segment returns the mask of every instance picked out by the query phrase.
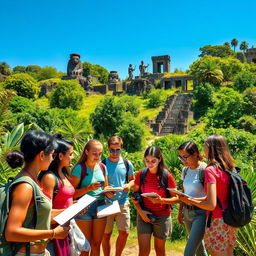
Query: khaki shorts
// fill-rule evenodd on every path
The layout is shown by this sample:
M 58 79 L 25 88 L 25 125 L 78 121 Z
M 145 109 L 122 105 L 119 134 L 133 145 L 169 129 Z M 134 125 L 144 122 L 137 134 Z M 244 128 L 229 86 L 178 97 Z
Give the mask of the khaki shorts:
M 48 250 L 47 251 L 46 249 L 44 253 L 30 253 L 30 256 L 50 256 L 50 254 Z M 26 256 L 26 253 L 19 252 L 14 256 Z
M 107 217 L 107 223 L 105 229 L 105 234 L 107 234 L 112 233 L 114 222 L 115 221 L 116 221 L 117 229 L 120 231 L 129 231 L 130 227 L 130 213 L 129 202 L 124 203 L 126 204 L 120 205 L 120 208 L 121 212 L 115 215 Z
M 213 218 L 211 221 L 211 226 L 206 228 L 205 234 L 204 237 L 205 247 L 210 250 L 216 252 L 220 252 L 224 251 L 229 247 L 234 247 L 236 243 L 236 228 L 230 226 L 224 223 L 223 219 L 221 218 Z

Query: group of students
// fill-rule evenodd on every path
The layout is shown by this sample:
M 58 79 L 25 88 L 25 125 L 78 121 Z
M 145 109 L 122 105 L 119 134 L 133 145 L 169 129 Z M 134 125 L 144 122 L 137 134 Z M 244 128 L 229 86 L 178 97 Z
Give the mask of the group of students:
M 184 166 L 181 174 L 183 183 L 183 191 L 187 196 L 168 191 L 177 187 L 172 175 L 166 168 L 162 154 L 159 148 L 151 146 L 146 149 L 144 154 L 145 168 L 138 171 L 135 176 L 131 162 L 121 156 L 123 141 L 119 136 L 113 136 L 108 141 L 109 156 L 100 163 L 103 147 L 99 140 L 88 140 L 78 161 L 70 173 L 69 169 L 73 156 L 73 143 L 59 135 L 53 136 L 41 131 L 32 131 L 26 133 L 21 142 L 20 150 L 7 153 L 6 160 L 12 168 L 23 167 L 15 179 L 15 186 L 12 186 L 10 201 L 10 210 L 5 229 L 5 240 L 20 243 L 15 255 L 20 256 L 28 255 L 26 243 L 30 242 L 29 250 L 31 256 L 46 256 L 51 255 L 70 256 L 70 249 L 69 226 L 61 226 L 54 222 L 53 218 L 75 202 L 75 200 L 86 194 L 98 199 L 76 217 L 76 222 L 91 246 L 91 252 L 82 252 L 81 255 L 100 255 L 100 248 L 102 243 L 104 256 L 110 255 L 111 245 L 110 240 L 115 220 L 118 231 L 115 256 L 121 255 L 126 243 L 130 226 L 130 215 L 128 193 L 132 188 L 132 201 L 137 211 L 137 227 L 139 250 L 139 256 L 149 255 L 151 247 L 151 236 L 153 235 L 156 254 L 160 256 L 165 255 L 165 243 L 171 232 L 171 204 L 180 203 L 178 221 L 186 226 L 189 236 L 184 252 L 184 256 L 195 255 L 200 256 L 207 255 L 206 249 L 214 256 L 232 256 L 236 240 L 235 235 L 236 229 L 224 223 L 221 209 L 217 203 L 217 196 L 223 208 L 227 208 L 229 193 L 228 195 L 229 176 L 223 170 L 233 171 L 235 166 L 224 137 L 220 135 L 213 135 L 206 138 L 204 150 L 207 163 L 201 162 L 203 158 L 199 152 L 197 145 L 191 141 L 181 144 L 178 148 L 179 158 Z M 115 215 L 102 218 L 97 217 L 97 208 L 101 205 L 118 200 L 121 212 Z M 41 195 L 40 207 L 35 211 L 35 197 L 32 186 L 37 186 Z M 122 187 L 124 191 L 101 193 L 107 186 L 114 187 Z M 37 222 L 33 227 L 32 220 L 36 213 Z M 212 211 L 210 222 L 206 228 L 206 221 Z M 157 195 L 153 197 L 146 195 L 153 192 Z

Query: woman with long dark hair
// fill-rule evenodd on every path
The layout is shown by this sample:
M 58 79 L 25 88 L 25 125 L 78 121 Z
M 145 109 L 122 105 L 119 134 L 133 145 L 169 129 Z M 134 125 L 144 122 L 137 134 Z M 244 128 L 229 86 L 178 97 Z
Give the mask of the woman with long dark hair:
M 50 165 L 47 172 L 42 173 L 43 175 L 41 181 L 44 187 L 52 199 L 52 218 L 60 213 L 66 208 L 73 204 L 73 198 L 75 190 L 69 180 L 69 172 L 67 168 L 69 167 L 73 158 L 73 142 L 65 139 L 59 134 L 53 135 L 56 139 L 57 147 L 55 151 L 56 156 Z M 60 256 L 70 256 L 70 239 L 68 235 L 65 239 L 53 239 L 49 242 L 47 247 L 51 254 L 51 256 L 57 255 Z M 58 224 L 52 224 L 52 227 L 56 227 Z
M 234 171 L 235 166 L 234 161 L 229 151 L 228 146 L 224 137 L 220 135 L 211 135 L 205 139 L 205 154 L 208 160 L 208 164 L 205 173 L 205 184 L 206 196 L 204 200 L 187 197 L 183 197 L 182 201 L 189 204 L 192 204 L 203 209 L 207 210 L 208 221 L 210 225 L 206 229 L 204 239 L 206 248 L 207 248 L 212 256 L 233 256 L 233 251 L 236 241 L 235 233 L 236 229 L 224 223 L 222 211 L 220 206 L 217 202 L 217 197 L 224 210 L 228 207 L 229 193 L 229 189 L 230 176 L 223 170 Z M 210 219 L 210 211 L 213 213 Z
M 204 172 L 206 167 L 206 163 L 202 162 L 203 157 L 200 154 L 197 146 L 193 141 L 188 141 L 181 144 L 177 149 L 179 153 L 179 158 L 185 167 L 182 170 L 183 192 L 188 195 L 192 197 L 198 198 L 202 197 L 204 198 L 206 194 L 204 190 Z M 181 200 L 179 209 L 178 220 L 180 224 L 185 224 L 186 229 L 189 233 L 189 237 L 184 251 L 184 256 L 206 256 L 207 254 L 202 240 L 204 235 L 205 230 L 206 216 L 206 211 L 198 207 L 191 204 L 183 203 L 181 196 Z
M 177 197 L 167 198 L 167 188 L 175 188 L 176 184 L 174 178 L 165 166 L 162 154 L 159 148 L 151 146 L 146 149 L 144 156 L 146 167 L 138 172 L 135 178 L 133 202 L 137 211 L 137 227 L 139 247 L 139 256 L 148 256 L 150 253 L 150 244 L 152 233 L 154 237 L 154 245 L 157 256 L 165 256 L 165 243 L 170 234 L 171 226 L 170 212 L 171 214 L 170 204 L 177 202 Z M 135 192 L 144 193 L 155 193 L 155 197 L 153 198 L 149 196 L 138 198 L 138 194 Z
M 53 159 L 53 155 L 56 147 L 55 139 L 50 135 L 44 132 L 32 130 L 26 133 L 22 139 L 20 147 L 21 152 L 17 151 L 13 151 L 8 153 L 6 158 L 9 165 L 13 168 L 21 167 L 25 162 L 25 165 L 16 177 L 11 188 L 11 193 L 10 210 L 5 229 L 5 237 L 7 241 L 14 242 L 16 247 L 17 243 L 22 243 L 16 255 L 17 256 L 22 256 L 27 255 L 26 245 L 30 242 L 29 247 L 29 252 L 35 256 L 48 256 L 50 255 L 46 248 L 48 240 L 54 238 L 65 238 L 68 234 L 69 228 L 60 226 L 50 229 L 51 209 L 51 200 L 44 191 L 38 177 L 39 172 L 47 170 L 50 164 Z M 33 188 L 36 187 L 40 194 L 40 200 L 38 210 L 34 210 L 36 208 Z M 33 216 L 37 213 L 37 217 Z M 32 222 L 36 219 L 36 223 Z

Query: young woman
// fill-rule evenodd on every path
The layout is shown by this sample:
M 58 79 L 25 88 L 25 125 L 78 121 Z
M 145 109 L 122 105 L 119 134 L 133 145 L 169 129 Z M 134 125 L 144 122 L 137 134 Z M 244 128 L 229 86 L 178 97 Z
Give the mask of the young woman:
M 185 142 L 178 147 L 179 157 L 180 160 L 185 166 L 182 171 L 183 191 L 186 194 L 192 197 L 200 198 L 201 197 L 205 197 L 204 185 L 204 169 L 206 168 L 206 164 L 200 161 L 203 159 L 199 152 L 197 145 L 193 141 Z M 180 224 L 185 224 L 186 229 L 189 233 L 189 237 L 185 248 L 184 255 L 187 256 L 206 256 L 207 254 L 202 240 L 204 235 L 206 219 L 206 211 L 196 206 L 189 204 L 183 203 L 181 198 L 180 206 L 179 209 L 178 220 Z
M 203 209 L 207 210 L 207 214 L 209 217 L 209 211 L 212 211 L 210 226 L 206 228 L 204 239 L 206 248 L 207 248 L 212 256 L 233 256 L 233 249 L 235 245 L 236 239 L 235 235 L 236 229 L 224 223 L 221 209 L 217 202 L 217 198 L 218 198 L 224 210 L 228 205 L 229 192 L 228 189 L 230 180 L 229 176 L 223 170 L 233 171 L 234 167 L 235 167 L 233 159 L 229 152 L 227 144 L 223 136 L 219 135 L 213 135 L 206 138 L 205 145 L 205 153 L 208 160 L 208 165 L 205 171 L 205 184 L 206 196 L 205 200 L 183 197 L 182 201 L 189 204 L 192 204 Z
M 50 165 L 47 172 L 45 172 L 41 180 L 43 186 L 46 190 L 52 199 L 52 218 L 60 213 L 66 208 L 73 204 L 73 198 L 75 191 L 74 187 L 71 184 L 68 179 L 69 175 L 68 169 L 67 169 L 70 165 L 73 158 L 73 142 L 66 140 L 59 134 L 53 137 L 56 137 L 57 147 L 55 151 L 56 156 Z M 60 256 L 70 256 L 70 239 L 68 235 L 65 239 L 53 239 L 48 243 L 47 248 L 50 252 L 51 256 L 57 255 Z M 56 224 L 52 224 L 52 228 L 56 227 Z M 57 191 L 54 191 L 56 187 Z
M 133 197 L 133 202 L 138 213 L 137 216 L 137 227 L 139 247 L 139 256 L 148 256 L 151 250 L 150 245 L 151 236 L 153 233 L 154 239 L 154 245 L 157 256 L 165 256 L 165 244 L 166 240 L 169 236 L 171 228 L 171 223 L 170 214 L 171 212 L 169 204 L 177 202 L 177 197 L 167 198 L 167 188 L 175 188 L 176 186 L 173 176 L 169 173 L 165 167 L 161 151 L 157 147 L 151 146 L 145 150 L 144 157 L 146 167 L 138 172 L 135 178 L 134 192 L 147 193 L 155 192 L 158 195 L 154 198 L 142 196 L 141 200 L 136 200 L 136 197 Z M 164 176 L 167 177 L 168 183 L 166 188 L 164 184 Z
M 20 148 L 21 152 L 17 151 L 13 151 L 7 154 L 6 160 L 12 168 L 21 167 L 25 161 L 25 164 L 23 168 L 15 179 L 15 185 L 12 187 L 11 196 L 10 210 L 5 229 L 5 237 L 7 241 L 24 243 L 18 251 L 17 256 L 26 255 L 26 248 L 25 243 L 30 241 L 30 256 L 46 256 L 50 255 L 46 248 L 48 239 L 57 238 L 65 238 L 68 234 L 68 227 L 64 227 L 58 226 L 54 229 L 50 229 L 51 201 L 44 193 L 37 177 L 40 171 L 47 170 L 53 158 L 55 147 L 55 142 L 54 138 L 45 132 L 37 131 L 29 131 L 22 139 Z M 37 220 L 35 228 L 33 225 L 35 210 L 35 201 L 34 197 L 33 186 L 37 186 L 41 197 L 37 214 Z
M 105 204 L 104 195 L 97 195 L 103 191 L 104 187 L 108 185 L 107 172 L 106 168 L 103 164 L 99 164 L 101 157 L 103 148 L 101 143 L 97 140 L 89 140 L 85 146 L 81 156 L 77 163 L 72 172 L 71 178 L 71 182 L 76 189 L 74 197 L 76 198 L 87 194 L 98 199 L 92 204 L 90 206 L 87 212 L 82 215 L 77 217 L 76 221 L 78 225 L 91 245 L 91 255 L 95 256 L 100 255 L 100 246 L 102 241 L 106 223 L 106 218 L 97 218 L 97 207 L 101 205 Z M 82 180 L 81 176 L 84 170 L 86 174 Z M 106 192 L 106 196 L 110 197 L 112 194 Z M 80 255 L 88 255 L 88 252 L 84 252 Z

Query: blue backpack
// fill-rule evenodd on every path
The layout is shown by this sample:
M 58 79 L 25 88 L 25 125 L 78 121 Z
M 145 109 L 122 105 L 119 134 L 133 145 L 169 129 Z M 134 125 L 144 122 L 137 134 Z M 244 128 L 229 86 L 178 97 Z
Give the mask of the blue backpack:
M 10 201 L 10 195 L 12 187 L 16 184 L 23 182 L 29 183 L 33 188 L 34 193 L 35 205 L 35 215 L 34 213 L 32 222 L 34 227 L 36 226 L 38 208 L 41 200 L 41 196 L 36 184 L 28 177 L 22 176 L 17 178 L 16 178 L 9 182 L 4 185 L 0 186 L 0 255 L 10 256 L 14 256 L 25 243 L 26 247 L 26 256 L 30 255 L 30 243 L 28 242 L 24 243 L 18 242 L 10 242 L 6 241 L 5 236 L 5 229 L 7 218 L 8 220 Z

